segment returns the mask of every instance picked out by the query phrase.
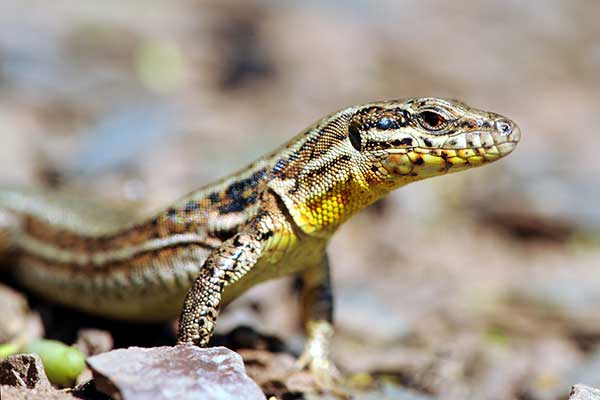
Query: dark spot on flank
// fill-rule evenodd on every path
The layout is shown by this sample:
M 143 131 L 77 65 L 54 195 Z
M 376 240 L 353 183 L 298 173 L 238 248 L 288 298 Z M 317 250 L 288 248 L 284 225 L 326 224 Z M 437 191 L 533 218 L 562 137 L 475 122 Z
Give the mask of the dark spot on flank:
M 167 216 L 170 218 L 172 218 L 176 216 L 177 214 L 177 210 L 173 208 L 170 208 L 167 212 Z
M 273 169 L 274 174 L 275 173 L 279 173 L 283 170 L 287 163 L 287 160 L 285 159 L 280 159 L 276 164 Z
M 377 166 L 373 165 L 370 168 L 372 172 L 378 172 L 379 168 Z
M 262 178 L 265 177 L 265 170 L 260 170 L 251 176 L 238 182 L 233 182 L 225 191 L 224 198 L 228 200 L 219 207 L 219 212 L 223 214 L 242 211 L 252 204 L 255 203 L 258 197 L 258 192 L 257 188 Z
M 426 146 L 431 147 L 433 147 L 433 144 L 430 139 L 426 138 L 423 139 L 423 140 Z
M 411 138 L 403 138 L 400 142 L 401 145 L 409 145 L 409 146 L 413 144 L 413 139 Z
M 419 173 L 413 172 L 409 174 L 411 175 L 410 176 L 414 177 L 419 175 L 417 174 Z
M 424 162 L 424 160 L 420 157 L 416 159 L 414 163 L 417 165 L 422 165 Z
M 197 202 L 193 201 L 189 201 L 186 205 L 184 210 L 186 213 L 190 213 L 199 209 L 199 206 Z
M 242 212 L 250 202 L 249 199 L 245 199 L 241 197 L 236 197 L 225 203 L 218 209 L 221 214 L 227 214 L 231 213 Z M 255 198 L 256 197 L 252 198 L 252 203 Z
M 211 203 L 211 204 L 215 204 L 219 202 L 220 201 L 220 197 L 218 192 L 214 192 L 209 195 L 209 199 Z
M 273 232 L 272 231 L 269 231 L 261 233 L 260 238 L 260 240 L 266 240 L 273 236 Z
M 241 247 L 242 244 L 239 239 L 239 236 L 235 236 L 237 237 L 234 237 L 233 244 L 235 247 Z

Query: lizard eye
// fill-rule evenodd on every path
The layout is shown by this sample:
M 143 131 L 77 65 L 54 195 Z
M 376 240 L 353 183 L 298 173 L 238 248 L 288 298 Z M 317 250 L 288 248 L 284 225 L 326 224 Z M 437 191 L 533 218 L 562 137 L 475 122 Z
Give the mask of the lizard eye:
M 427 110 L 419 113 L 419 121 L 422 126 L 426 129 L 433 130 L 438 130 L 442 129 L 446 126 L 448 122 L 445 117 L 434 111 Z

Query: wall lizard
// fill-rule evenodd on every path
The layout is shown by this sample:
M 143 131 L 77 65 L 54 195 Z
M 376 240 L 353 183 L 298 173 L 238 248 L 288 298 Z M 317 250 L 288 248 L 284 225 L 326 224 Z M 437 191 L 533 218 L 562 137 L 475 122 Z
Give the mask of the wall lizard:
M 274 152 L 258 160 L 240 171 L 190 194 L 146 218 L 135 218 L 122 211 L 106 208 L 69 195 L 31 190 L 0 189 L 0 253 L 10 251 L 17 256 L 11 272 L 26 287 L 49 299 L 96 315 L 135 321 L 164 321 L 179 316 L 178 342 L 206 346 L 211 336 L 221 307 L 258 282 L 290 274 L 299 274 L 303 280 L 303 313 L 308 333 L 307 345 L 299 363 L 309 367 L 323 387 L 333 385 L 339 375 L 330 359 L 329 348 L 332 336 L 332 298 L 326 244 L 338 227 L 354 214 L 395 189 L 411 182 L 459 171 L 493 162 L 512 152 L 520 138 L 520 131 L 515 123 L 500 115 L 475 109 L 457 101 L 434 98 L 415 98 L 371 103 L 347 108 L 323 118 Z

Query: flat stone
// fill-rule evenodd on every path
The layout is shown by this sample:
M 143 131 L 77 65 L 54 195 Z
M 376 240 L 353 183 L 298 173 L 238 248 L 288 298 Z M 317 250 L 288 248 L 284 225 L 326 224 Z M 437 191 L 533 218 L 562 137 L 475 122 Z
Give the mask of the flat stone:
M 265 396 L 256 383 L 248 377 L 241 357 L 236 353 L 223 347 L 204 349 L 186 344 L 173 347 L 137 348 L 120 349 L 90 357 L 87 362 L 93 373 L 97 389 L 110 396 L 127 400 L 138 400 L 151 398 L 157 400 L 177 399 L 234 400 L 240 399 L 255 400 L 265 400 Z
M 55 389 L 51 387 L 30 388 L 7 386 L 0 386 L 0 398 L 3 400 L 21 400 L 25 399 L 30 400 L 79 400 L 77 398 L 67 392 Z

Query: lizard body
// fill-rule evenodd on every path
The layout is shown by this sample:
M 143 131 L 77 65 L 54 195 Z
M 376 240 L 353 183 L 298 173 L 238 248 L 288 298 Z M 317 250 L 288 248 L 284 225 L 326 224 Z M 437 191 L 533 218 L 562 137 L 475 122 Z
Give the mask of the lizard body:
M 300 273 L 305 281 L 303 296 L 309 339 L 303 359 L 316 373 L 326 377 L 334 373 L 328 352 L 331 335 L 332 305 L 326 249 L 327 241 L 345 220 L 391 191 L 408 183 L 489 163 L 511 153 L 520 138 L 519 128 L 511 121 L 497 114 L 471 108 L 458 101 L 433 98 L 419 98 L 379 102 L 350 107 L 325 117 L 275 151 L 238 172 L 188 195 L 149 217 L 142 218 L 60 194 L 14 189 L 0 189 L 0 251 L 10 249 L 17 255 L 14 271 L 17 279 L 32 290 L 52 300 L 95 314 L 128 320 L 151 321 L 169 320 L 180 313 L 179 342 L 206 345 L 212 333 L 220 308 L 257 283 L 292 273 Z

